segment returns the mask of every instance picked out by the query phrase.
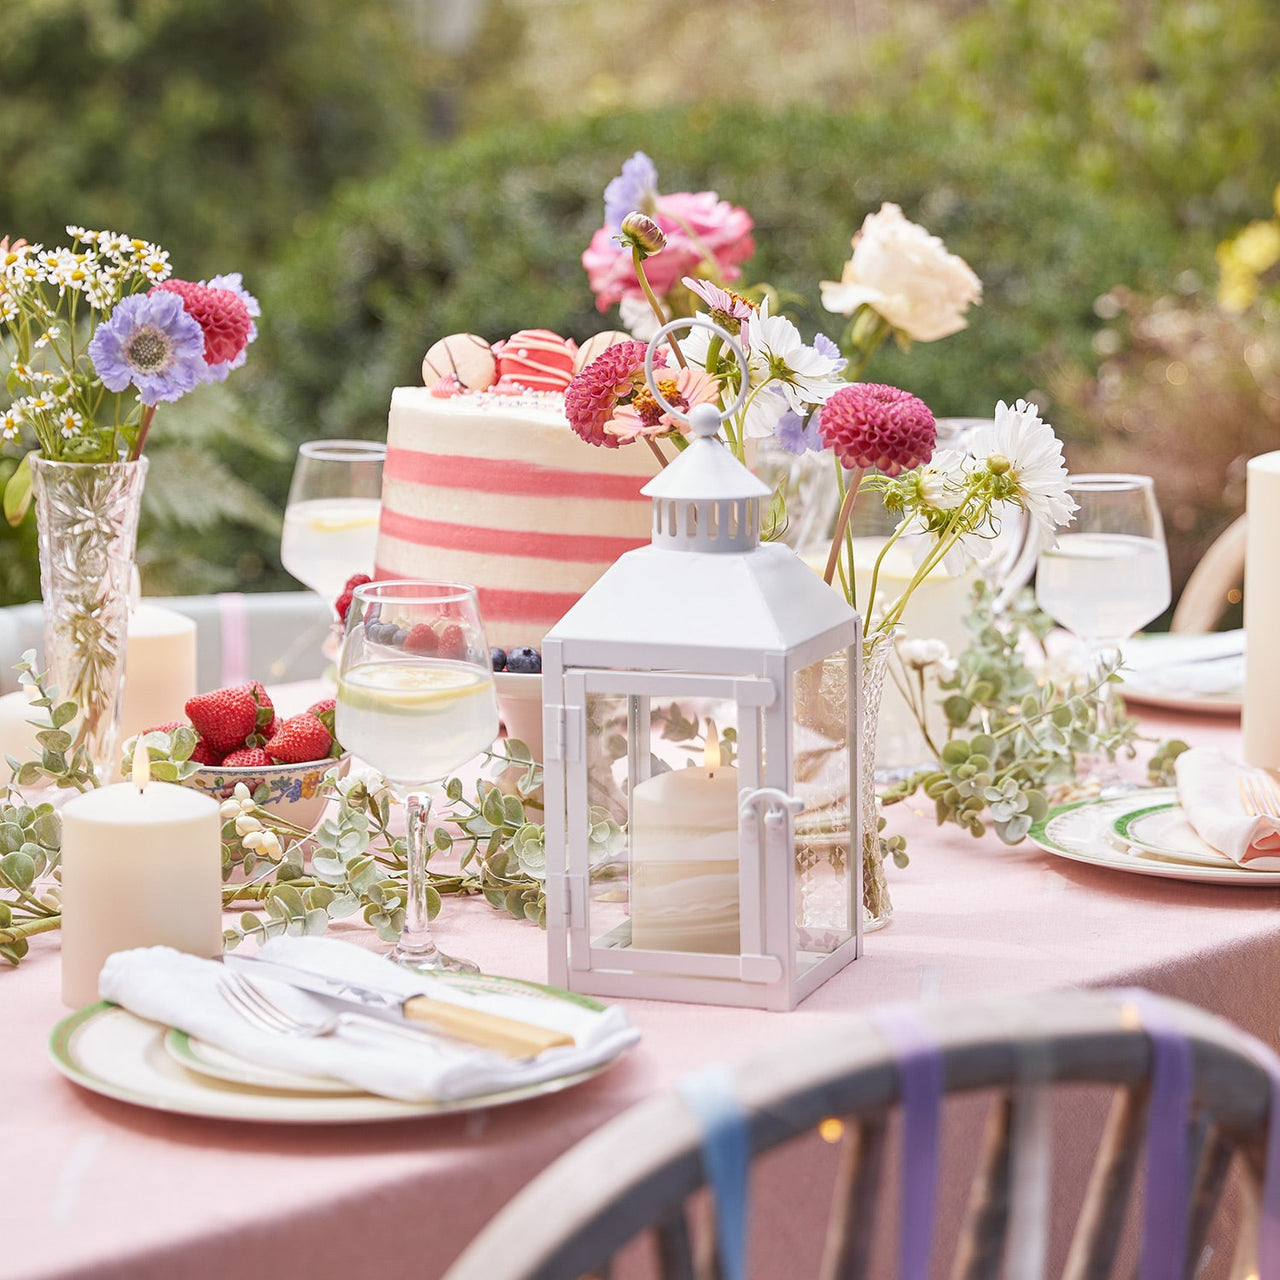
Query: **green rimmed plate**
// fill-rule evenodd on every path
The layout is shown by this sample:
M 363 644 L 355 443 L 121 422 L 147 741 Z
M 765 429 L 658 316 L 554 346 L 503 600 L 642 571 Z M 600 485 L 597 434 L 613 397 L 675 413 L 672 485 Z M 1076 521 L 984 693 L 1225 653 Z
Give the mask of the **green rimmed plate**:
M 92 1092 L 143 1107 L 180 1114 L 261 1123 L 310 1124 L 366 1123 L 419 1118 L 491 1108 L 559 1092 L 597 1076 L 614 1063 L 622 1052 L 586 1070 L 518 1087 L 447 1102 L 405 1102 L 350 1090 L 348 1085 L 242 1064 L 230 1053 L 213 1059 L 207 1047 L 163 1025 L 142 1019 L 115 1005 L 101 1001 L 73 1013 L 56 1025 L 50 1035 L 49 1050 L 54 1066 L 71 1081 Z M 599 1007 L 582 996 L 512 979 L 457 975 L 467 986 L 509 990 Z
M 1028 838 L 1044 851 L 1079 862 L 1146 876 L 1239 887 L 1280 889 L 1280 873 L 1249 870 L 1229 861 L 1220 865 L 1206 865 L 1154 855 L 1133 845 L 1119 835 L 1116 826 L 1126 818 L 1136 818 L 1146 811 L 1176 807 L 1178 798 L 1174 788 L 1143 789 L 1117 797 L 1084 800 L 1052 808 L 1044 820 L 1032 827 Z

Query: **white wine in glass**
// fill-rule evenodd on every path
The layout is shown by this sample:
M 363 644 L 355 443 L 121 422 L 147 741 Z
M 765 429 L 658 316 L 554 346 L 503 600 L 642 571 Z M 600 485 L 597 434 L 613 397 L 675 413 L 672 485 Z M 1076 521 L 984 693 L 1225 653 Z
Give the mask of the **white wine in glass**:
M 1091 653 L 1088 669 L 1091 685 L 1100 681 L 1122 643 L 1168 608 L 1171 598 L 1170 572 L 1162 522 L 1151 477 L 1125 474 L 1071 475 L 1067 490 L 1078 506 L 1071 528 L 1059 536 L 1057 548 L 1041 551 L 1036 575 L 1036 594 L 1039 607 L 1070 631 Z M 1085 780 L 1111 785 L 1118 781 L 1118 775 L 1101 761 L 1089 761 Z M 1097 689 L 1100 732 L 1111 728 L 1106 686 Z
M 335 600 L 353 573 L 372 573 L 376 551 L 385 445 L 366 441 L 334 440 L 304 442 L 299 448 L 285 513 L 281 544 L 281 560 L 286 571 L 327 600 Z
M 365 584 L 354 591 L 339 662 L 335 731 L 345 747 L 381 773 L 406 808 L 407 898 L 404 931 L 390 958 L 416 971 L 446 970 L 477 972 L 475 964 L 445 955 L 435 943 L 429 927 L 427 861 L 430 787 L 489 747 L 498 733 L 498 714 L 490 656 L 474 587 L 463 584 L 396 580 Z

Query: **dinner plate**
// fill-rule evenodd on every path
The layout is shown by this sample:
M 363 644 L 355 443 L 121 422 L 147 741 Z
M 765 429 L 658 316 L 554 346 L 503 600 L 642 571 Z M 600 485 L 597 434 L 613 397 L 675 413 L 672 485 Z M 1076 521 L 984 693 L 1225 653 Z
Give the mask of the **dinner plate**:
M 382 1122 L 488 1109 L 558 1092 L 597 1076 L 622 1054 L 587 1069 L 550 1080 L 447 1102 L 406 1102 L 364 1093 L 351 1093 L 347 1084 L 335 1082 L 332 1090 L 316 1090 L 316 1079 L 295 1077 L 291 1073 L 271 1072 L 277 1083 L 251 1083 L 245 1078 L 228 1078 L 236 1069 L 231 1054 L 217 1060 L 225 1072 L 220 1076 L 208 1070 L 216 1059 L 187 1042 L 192 1061 L 185 1063 L 165 1044 L 171 1028 L 138 1017 L 120 1007 L 103 1001 L 81 1009 L 59 1022 L 50 1035 L 50 1055 L 55 1066 L 71 1081 L 95 1093 L 148 1108 L 187 1115 L 266 1123 L 327 1124 Z
M 1079 862 L 1147 876 L 1240 887 L 1280 889 L 1280 871 L 1269 872 L 1246 869 L 1234 863 L 1210 866 L 1165 856 L 1152 856 L 1147 850 L 1136 848 L 1114 830 L 1119 820 L 1154 808 L 1177 805 L 1177 794 L 1174 788 L 1146 789 L 1112 798 L 1083 800 L 1051 809 L 1045 819 L 1032 827 L 1028 838 L 1044 851 Z
M 1125 663 L 1124 682 L 1119 690 L 1126 701 L 1155 708 L 1194 713 L 1220 715 L 1237 715 L 1241 713 L 1244 673 L 1243 636 L 1239 631 L 1200 635 L 1164 633 L 1135 637 L 1123 645 Z
M 1206 866 L 1231 867 L 1237 866 L 1229 856 L 1204 842 L 1192 827 L 1179 803 L 1164 803 L 1121 815 L 1112 825 L 1117 836 L 1133 848 L 1156 857 Z
M 175 1028 L 169 1028 L 163 1040 L 164 1049 L 180 1065 L 203 1075 L 234 1083 L 298 1093 L 359 1094 L 365 1092 L 357 1086 L 332 1078 L 308 1076 L 248 1060 L 218 1046 L 191 1036 Z

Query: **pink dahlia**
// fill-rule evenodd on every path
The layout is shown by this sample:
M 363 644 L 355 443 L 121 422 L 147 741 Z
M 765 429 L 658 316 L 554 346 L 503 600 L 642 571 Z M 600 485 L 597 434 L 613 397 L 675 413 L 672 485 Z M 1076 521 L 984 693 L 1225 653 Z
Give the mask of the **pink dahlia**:
M 182 301 L 184 309 L 199 324 L 204 336 L 204 359 L 209 366 L 218 365 L 236 360 L 248 344 L 253 324 L 248 305 L 231 289 L 212 287 L 191 282 L 170 279 L 155 287 L 151 292 L 161 291 L 176 294 Z
M 605 430 L 621 403 L 630 401 L 644 385 L 644 363 L 647 344 L 636 339 L 618 343 L 609 348 L 575 375 L 565 392 L 565 411 L 569 424 L 580 437 L 589 443 L 608 448 L 618 448 L 622 440 Z M 665 366 L 665 352 L 655 352 L 655 366 Z
M 891 478 L 930 460 L 936 443 L 936 423 L 928 407 L 916 397 L 898 388 L 886 385 L 856 383 L 842 387 L 825 402 L 821 415 L 821 435 L 847 469 L 876 468 Z

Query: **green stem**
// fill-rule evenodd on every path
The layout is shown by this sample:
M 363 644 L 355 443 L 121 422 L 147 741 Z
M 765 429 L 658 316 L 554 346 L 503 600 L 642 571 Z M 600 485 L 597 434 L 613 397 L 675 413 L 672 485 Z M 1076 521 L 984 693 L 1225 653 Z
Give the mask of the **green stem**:
M 667 323 L 667 318 L 649 283 L 643 267 L 644 256 L 638 247 L 632 245 L 633 266 L 642 290 L 661 327 Z M 687 363 L 673 333 L 667 335 L 666 340 L 681 368 L 686 369 Z
M 62 920 L 61 912 L 0 929 L 0 944 L 10 944 L 41 933 L 60 929 Z

